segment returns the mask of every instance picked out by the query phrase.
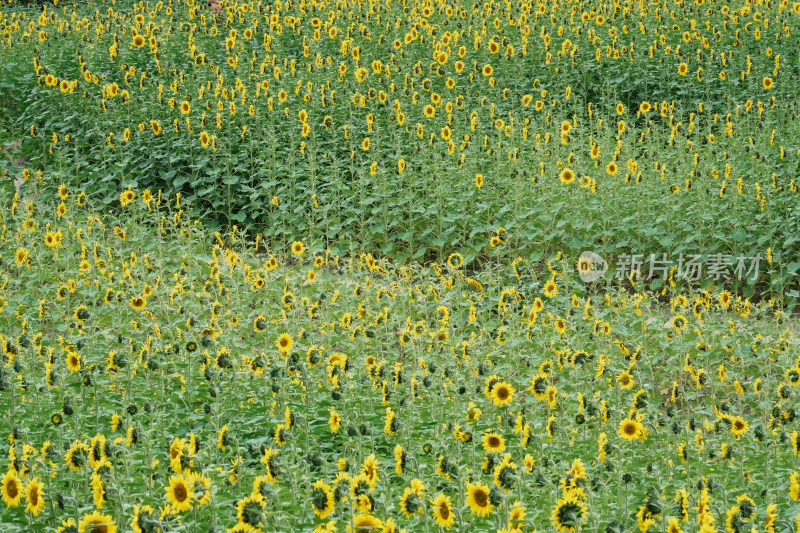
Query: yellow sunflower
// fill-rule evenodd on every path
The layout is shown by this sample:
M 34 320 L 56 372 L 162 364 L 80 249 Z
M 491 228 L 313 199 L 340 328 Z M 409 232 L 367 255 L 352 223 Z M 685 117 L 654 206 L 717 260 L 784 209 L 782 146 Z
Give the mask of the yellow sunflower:
M 23 492 L 21 482 L 15 470 L 8 470 L 0 482 L 0 494 L 7 507 L 16 507 L 20 505 Z
M 433 517 L 436 525 L 440 527 L 440 528 L 449 529 L 454 525 L 455 517 L 452 508 L 452 504 L 450 498 L 442 493 L 440 493 L 432 500 L 430 500 Z
M 471 513 L 476 515 L 479 517 L 484 517 L 492 513 L 493 506 L 489 499 L 489 490 L 487 486 L 480 483 L 477 484 L 467 483 L 467 497 L 466 502 L 470 509 Z
M 117 527 L 112 516 L 102 514 L 98 511 L 93 511 L 82 518 L 79 523 L 78 528 L 79 533 L 116 533 Z
M 194 497 L 193 485 L 189 483 L 183 475 L 175 475 L 170 477 L 169 486 L 165 488 L 165 496 L 167 503 L 171 504 L 174 513 L 181 513 L 190 510 L 192 506 Z

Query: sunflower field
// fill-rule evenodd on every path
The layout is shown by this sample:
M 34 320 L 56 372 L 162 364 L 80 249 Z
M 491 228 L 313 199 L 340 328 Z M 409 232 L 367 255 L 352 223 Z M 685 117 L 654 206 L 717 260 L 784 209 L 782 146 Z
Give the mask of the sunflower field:
M 800 5 L 786 0 L 690 1 L 223 0 L 218 11 L 197 0 L 52 2 L 4 1 L 0 15 L 0 533 L 139 533 L 395 532 L 800 533 L 800 341 L 797 302 L 800 297 Z M 632 257 L 662 257 L 659 268 L 633 262 L 628 273 L 587 278 L 586 251 L 617 266 Z M 685 255 L 707 274 L 686 279 Z
M 758 282 L 731 284 L 736 291 L 780 299 L 798 295 L 800 126 L 798 115 L 800 3 L 784 1 L 575 2 L 347 1 L 228 2 L 218 14 L 196 0 L 84 2 L 15 9 L 15 0 L 2 12 L 3 60 L 0 66 L 0 109 L 22 143 L 21 152 L 32 168 L 47 168 L 57 179 L 110 205 L 124 187 L 181 192 L 194 214 L 215 229 L 235 225 L 286 246 L 299 237 L 346 255 L 366 250 L 402 261 L 431 262 L 458 251 L 470 267 L 484 266 L 498 255 L 522 254 L 543 266 L 549 254 L 561 251 L 572 260 L 587 246 L 605 258 L 634 253 L 772 255 L 776 265 Z M 508 238 L 493 239 L 502 227 Z

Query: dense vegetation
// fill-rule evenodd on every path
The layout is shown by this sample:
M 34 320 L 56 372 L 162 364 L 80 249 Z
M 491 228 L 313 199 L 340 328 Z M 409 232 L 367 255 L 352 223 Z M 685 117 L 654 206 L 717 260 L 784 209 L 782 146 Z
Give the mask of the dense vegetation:
M 797 533 L 800 529 L 800 436 L 795 405 L 800 372 L 796 308 L 800 254 L 799 4 L 783 1 L 634 3 L 620 2 L 315 1 L 223 2 L 220 14 L 190 0 L 151 3 L 116 0 L 32 7 L 10 2 L 0 12 L 0 338 L 0 532 L 191 533 L 470 531 Z M 596 280 L 578 255 L 588 250 L 609 261 L 609 272 Z M 637 273 L 615 276 L 632 254 L 644 260 Z M 664 260 L 652 276 L 649 256 Z M 705 268 L 690 282 L 692 264 Z
M 800 215 L 796 181 L 800 155 L 797 96 L 799 8 L 786 2 L 719 4 L 703 1 L 640 5 L 636 3 L 351 3 L 303 2 L 230 4 L 218 15 L 193 1 L 50 6 L 46 11 L 4 11 L 5 57 L 2 73 L 6 107 L 31 163 L 48 161 L 48 173 L 110 204 L 129 185 L 182 193 L 195 212 L 215 227 L 236 225 L 285 245 L 299 236 L 342 253 L 369 250 L 401 260 L 440 260 L 457 250 L 473 268 L 496 254 L 538 261 L 558 250 L 573 260 L 586 248 L 612 260 L 624 254 L 667 254 L 676 261 L 680 254 L 771 256 L 776 260 L 751 287 L 735 279 L 728 285 L 749 295 L 783 298 L 797 292 Z M 507 230 L 501 251 L 491 246 L 499 227 Z M 666 280 L 646 280 L 655 289 Z

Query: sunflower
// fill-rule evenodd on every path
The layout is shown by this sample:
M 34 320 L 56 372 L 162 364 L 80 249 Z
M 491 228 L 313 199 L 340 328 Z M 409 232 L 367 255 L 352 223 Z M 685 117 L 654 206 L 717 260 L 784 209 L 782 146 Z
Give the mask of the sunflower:
M 395 435 L 398 427 L 396 416 L 396 413 L 389 407 L 387 407 L 386 412 L 385 418 L 384 433 L 391 436 Z
M 640 104 L 639 109 L 640 113 L 649 113 L 651 110 L 651 106 L 649 102 L 645 101 L 644 101 Z
M 311 501 L 315 516 L 320 519 L 324 519 L 332 513 L 334 509 L 335 499 L 335 495 L 333 489 L 323 481 L 319 480 L 312 485 Z
M 81 323 L 89 319 L 90 315 L 88 310 L 85 305 L 80 305 L 75 309 L 73 313 L 73 317 L 75 321 Z
M 254 331 L 259 332 L 264 332 L 267 328 L 267 322 L 265 318 L 262 314 L 256 316 L 253 322 Z
M 144 298 L 140 297 L 135 297 L 130 299 L 129 303 L 131 308 L 137 311 L 141 311 L 147 306 L 147 302 Z
M 379 464 L 374 454 L 372 454 L 366 458 L 362 466 L 362 472 L 365 476 L 371 488 L 375 489 L 374 488 L 379 480 L 378 470 Z
M 78 528 L 78 533 L 116 533 L 117 527 L 111 515 L 104 515 L 97 511 L 93 511 L 82 518 L 79 523 Z
M 276 346 L 277 346 L 280 353 L 285 356 L 291 352 L 294 342 L 291 336 L 287 333 L 281 334 L 276 342 Z
M 489 499 L 489 491 L 488 487 L 480 483 L 477 484 L 467 483 L 467 497 L 466 502 L 470 509 L 471 513 L 476 515 L 479 517 L 484 517 L 492 513 L 493 506 Z
M 405 467 L 406 461 L 406 454 L 402 446 L 398 444 L 394 449 L 395 467 L 395 471 L 398 475 L 402 475 Z
M 728 309 L 731 303 L 731 295 L 728 291 L 724 290 L 720 293 L 719 297 L 719 301 L 720 305 L 723 309 Z
M 16 507 L 20 505 L 23 492 L 20 480 L 15 470 L 8 470 L 0 482 L 0 493 L 7 507 Z
M 763 88 L 766 90 L 770 90 L 774 87 L 774 83 L 771 77 L 764 77 L 762 81 Z
M 606 172 L 610 175 L 616 175 L 616 174 L 618 170 L 616 163 L 612 161 L 606 167 Z
M 202 131 L 199 137 L 203 148 L 207 148 L 210 144 L 210 138 L 209 134 L 205 131 Z
M 251 495 L 244 498 L 236 503 L 237 515 L 240 524 L 245 524 L 253 528 L 258 528 L 263 527 L 265 501 L 263 496 L 259 493 L 252 493 Z
M 66 360 L 68 369 L 72 372 L 77 372 L 81 370 L 81 358 L 79 354 L 74 351 L 70 351 L 67 355 Z
M 29 251 L 25 248 L 19 248 L 16 253 L 15 259 L 16 265 L 20 266 L 24 264 L 29 264 L 30 259 L 30 255 Z
M 436 525 L 445 529 L 450 529 L 454 524 L 455 519 L 450 498 L 442 493 L 439 493 L 434 499 L 430 500 L 433 517 Z
M 634 383 L 633 376 L 626 370 L 619 374 L 616 379 L 620 386 L 625 389 L 629 389 L 633 387 Z
M 749 425 L 741 416 L 737 416 L 731 420 L 730 430 L 734 436 L 738 439 L 748 431 Z
M 48 231 L 45 236 L 45 244 L 50 248 L 56 248 L 60 246 L 62 238 L 59 229 L 59 232 Z
M 133 529 L 133 533 L 147 533 L 150 529 L 150 524 L 158 522 L 159 515 L 156 514 L 156 510 L 152 507 L 148 505 L 141 505 L 137 504 L 134 507 L 131 523 Z
M 302 242 L 298 241 L 294 241 L 291 246 L 291 252 L 293 255 L 302 256 L 305 250 L 305 247 Z
M 680 333 L 685 330 L 688 324 L 687 320 L 684 315 L 679 314 L 679 315 L 674 316 L 672 321 L 672 325 L 676 333 Z
M 218 432 L 217 444 L 218 448 L 225 452 L 229 443 L 228 431 L 229 429 L 226 423 Z
M 688 72 L 688 65 L 684 62 L 683 62 L 679 64 L 678 68 L 678 72 L 681 76 L 685 76 Z
M 407 519 L 409 519 L 413 516 L 424 511 L 420 497 L 420 493 L 411 487 L 406 487 L 400 499 L 399 505 L 402 512 Z
M 561 182 L 566 185 L 571 184 L 575 180 L 575 176 L 574 172 L 570 169 L 565 167 L 561 172 L 559 177 Z
M 623 419 L 620 423 L 618 433 L 620 437 L 628 441 L 641 438 L 643 437 L 644 427 L 638 420 L 627 418 L 629 419 Z
M 133 191 L 130 187 L 126 190 L 120 194 L 120 202 L 122 207 L 125 207 L 132 203 L 135 197 L 135 193 Z
M 377 533 L 384 525 L 382 521 L 368 513 L 362 513 L 354 517 L 352 521 L 353 526 L 347 526 L 348 533 Z
M 544 295 L 548 298 L 553 298 L 557 293 L 557 285 L 552 277 L 551 279 L 546 282 L 544 286 Z M 537 310 L 538 313 L 541 310 Z
M 531 384 L 529 389 L 538 400 L 543 401 L 547 401 L 547 391 L 549 384 L 547 376 L 543 374 L 536 374 L 531 380 Z
M 165 497 L 168 504 L 171 504 L 173 513 L 181 513 L 187 511 L 192 507 L 194 496 L 193 484 L 190 484 L 183 475 L 175 475 L 170 477 L 169 486 L 165 488 Z
M 585 504 L 573 494 L 569 493 L 562 498 L 558 500 L 551 514 L 550 520 L 558 531 L 564 533 L 572 533 L 576 531 L 584 521 L 588 510 Z
M 490 432 L 483 435 L 482 438 L 484 450 L 489 453 L 503 453 L 506 448 L 505 444 L 505 440 L 502 436 L 495 432 Z
M 563 336 L 567 329 L 567 324 L 565 320 L 559 316 L 554 323 L 554 325 L 556 332 L 559 336 L 559 337 Z
M 510 404 L 513 399 L 514 389 L 512 385 L 506 382 L 497 382 L 492 387 L 490 396 L 493 400 L 495 406 L 504 406 Z
M 459 253 L 455 252 L 448 255 L 447 263 L 451 268 L 456 269 L 460 268 L 464 263 L 464 257 Z
M 140 35 L 136 35 L 133 39 L 133 45 L 137 48 L 141 48 L 145 45 L 145 41 L 144 37 Z

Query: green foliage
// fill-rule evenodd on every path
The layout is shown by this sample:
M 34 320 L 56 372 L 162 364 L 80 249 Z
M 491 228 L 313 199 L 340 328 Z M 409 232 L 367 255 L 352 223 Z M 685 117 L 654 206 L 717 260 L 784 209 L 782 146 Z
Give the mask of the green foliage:
M 24 136 L 30 164 L 113 205 L 120 185 L 183 193 L 197 216 L 216 228 L 236 226 L 284 245 L 296 238 L 323 243 L 340 253 L 368 250 L 403 261 L 441 259 L 458 250 L 476 268 L 499 256 L 537 258 L 559 249 L 572 261 L 587 248 L 613 261 L 623 254 L 699 254 L 766 255 L 768 247 L 776 260 L 764 277 L 749 286 L 734 280 L 727 283 L 735 292 L 779 299 L 798 288 L 794 258 L 800 254 L 796 211 L 798 158 L 797 51 L 789 37 L 799 16 L 781 4 L 763 8 L 773 27 L 753 35 L 753 9 L 692 4 L 597 19 L 594 13 L 585 22 L 560 5 L 547 20 L 503 26 L 502 35 L 489 28 L 476 49 L 467 26 L 482 18 L 463 5 L 450 17 L 433 10 L 430 30 L 395 50 L 393 40 L 403 41 L 410 28 L 358 14 L 365 29 L 347 42 L 342 23 L 324 23 L 340 33 L 314 40 L 310 17 L 292 5 L 283 32 L 262 22 L 256 28 L 246 13 L 218 15 L 182 2 L 152 11 L 164 24 L 148 30 L 149 12 L 124 1 L 97 15 L 105 25 L 99 34 L 73 24 L 70 31 L 55 31 L 65 18 L 59 9 L 50 10 L 44 27 L 33 12 L 15 12 L 45 33 L 43 41 L 19 28 L 5 44 L 2 68 L 4 112 Z M 131 30 L 137 28 L 156 43 L 135 47 Z M 565 165 L 579 178 L 568 187 L 557 180 Z M 450 53 L 444 65 L 429 64 L 431 49 Z M 508 241 L 495 248 L 489 243 L 500 227 L 508 231 Z M 76 6 L 77 17 L 94 16 L 94 6 Z M 574 125 L 563 143 L 559 135 L 564 120 Z M 485 63 L 495 67 L 491 79 L 479 72 Z M 422 109 L 431 102 L 436 116 L 427 119 Z M 613 160 L 619 167 L 615 176 L 604 171 Z M 476 173 L 485 176 L 484 188 L 475 188 Z M 640 102 L 650 102 L 652 112 L 640 113 Z M 366 80 L 356 80 L 356 69 L 366 68 Z M 63 92 L 57 84 L 65 80 L 76 85 Z M 487 49 L 492 40 L 500 45 L 498 55 Z M 214 138 L 203 148 L 201 131 Z M 681 62 L 687 62 L 687 76 L 677 73 Z M 408 164 L 404 174 L 397 173 L 400 159 Z M 764 89 L 764 77 L 774 80 L 774 88 Z M 188 115 L 180 111 L 182 101 L 192 106 Z M 157 121 L 162 132 L 156 136 L 150 122 Z M 299 113 L 306 112 L 307 137 Z M 443 127 L 450 127 L 450 148 Z M 236 30 L 231 47 L 225 40 Z

